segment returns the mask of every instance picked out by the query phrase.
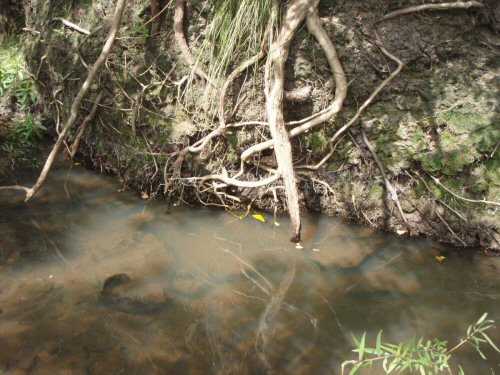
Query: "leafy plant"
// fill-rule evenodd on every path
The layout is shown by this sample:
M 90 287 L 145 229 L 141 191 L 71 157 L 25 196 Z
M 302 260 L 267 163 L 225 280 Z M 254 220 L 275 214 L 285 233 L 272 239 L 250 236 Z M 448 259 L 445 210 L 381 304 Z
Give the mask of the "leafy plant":
M 150 35 L 150 30 L 147 26 L 146 28 L 145 25 L 141 20 L 136 20 L 133 25 L 132 30 L 132 34 L 137 36 L 141 36 L 144 38 L 148 38 Z M 141 15 L 137 15 L 138 18 Z
M 348 367 L 352 366 L 349 375 L 358 374 L 361 369 L 367 367 L 372 367 L 375 362 L 382 362 L 382 367 L 386 374 L 394 372 L 400 373 L 405 370 L 415 371 L 423 375 L 434 375 L 446 370 L 450 374 L 452 374 L 449 361 L 453 352 L 466 344 L 472 345 L 483 359 L 487 359 L 481 350 L 481 345 L 487 344 L 499 353 L 500 350 L 485 332 L 494 326 L 494 321 L 486 318 L 488 314 L 484 313 L 477 321 L 468 327 L 466 337 L 461 339 L 453 348 L 448 349 L 446 341 L 441 341 L 435 338 L 426 340 L 422 337 L 417 340 L 415 336 L 406 344 L 401 343 L 397 344 L 382 342 L 382 330 L 377 334 L 375 348 L 366 346 L 366 331 L 360 339 L 353 336 L 357 348 L 352 351 L 358 353 L 358 359 L 343 361 L 342 366 L 342 375 Z M 463 370 L 459 365 L 459 374 L 464 374 Z
M 23 56 L 20 50 L 21 41 L 12 41 L 1 47 L 0 54 L 0 96 L 3 96 L 9 93 L 13 94 L 17 99 L 20 106 L 23 110 L 27 109 L 36 102 L 36 92 L 30 79 L 26 72 L 26 69 Z
M 31 113 L 27 113 L 22 121 L 18 121 L 14 129 L 14 133 L 23 141 L 31 141 L 37 139 L 42 139 L 43 133 L 47 131 L 47 128 L 42 125 L 42 118 L 38 117 Z

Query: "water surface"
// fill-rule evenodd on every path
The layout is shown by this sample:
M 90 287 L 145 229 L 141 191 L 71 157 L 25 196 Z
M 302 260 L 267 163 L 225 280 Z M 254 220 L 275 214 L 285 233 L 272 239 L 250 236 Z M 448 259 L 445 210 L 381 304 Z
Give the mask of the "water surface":
M 469 324 L 487 311 L 495 321 L 500 321 L 500 259 L 484 257 L 477 251 L 454 250 L 424 239 L 408 239 L 345 223 L 332 217 L 305 216 L 303 249 L 296 249 L 288 241 L 288 221 L 265 214 L 267 222 L 263 224 L 249 216 L 242 220 L 221 210 L 176 207 L 168 215 L 163 201 L 145 201 L 126 191 L 112 179 L 76 169 L 55 171 L 39 194 L 28 206 L 12 204 L 17 193 L 0 192 L 0 374 L 266 374 L 340 374 L 341 361 L 353 358 L 351 332 L 359 336 L 366 330 L 372 344 L 380 328 L 389 340 L 405 341 L 415 334 L 446 339 L 453 344 L 463 336 Z M 472 348 L 463 348 L 456 356 L 468 374 L 500 374 L 499 355 L 490 350 L 484 350 L 489 360 L 483 361 Z M 115 274 L 126 274 L 130 280 L 116 287 L 110 300 L 103 298 L 103 283 Z M 499 343 L 499 329 L 490 334 Z M 442 263 L 435 260 L 437 255 L 446 256 Z

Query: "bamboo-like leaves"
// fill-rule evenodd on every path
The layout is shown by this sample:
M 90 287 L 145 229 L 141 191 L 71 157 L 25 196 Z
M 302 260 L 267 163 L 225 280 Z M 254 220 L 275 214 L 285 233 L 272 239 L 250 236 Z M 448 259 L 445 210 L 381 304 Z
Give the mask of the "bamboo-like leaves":
M 377 335 L 374 348 L 367 346 L 366 331 L 359 340 L 353 334 L 353 340 L 357 348 L 352 351 L 358 353 L 358 358 L 354 360 L 347 360 L 342 363 L 342 375 L 346 368 L 352 366 L 348 375 L 356 375 L 363 367 L 370 367 L 376 362 L 381 362 L 382 367 L 386 374 L 395 372 L 400 373 L 406 370 L 416 371 L 422 375 L 436 375 L 445 370 L 451 374 L 449 362 L 452 353 L 466 343 L 472 345 L 483 359 L 487 358 L 481 351 L 481 344 L 487 344 L 499 353 L 499 348 L 487 334 L 487 330 L 494 327 L 492 320 L 487 319 L 488 314 L 484 313 L 477 321 L 469 326 L 467 330 L 467 336 L 451 349 L 448 349 L 448 343 L 435 338 L 425 340 L 422 336 L 418 340 L 414 337 L 406 343 L 393 344 L 382 341 L 382 330 Z M 464 370 L 459 365 L 458 374 L 465 375 Z

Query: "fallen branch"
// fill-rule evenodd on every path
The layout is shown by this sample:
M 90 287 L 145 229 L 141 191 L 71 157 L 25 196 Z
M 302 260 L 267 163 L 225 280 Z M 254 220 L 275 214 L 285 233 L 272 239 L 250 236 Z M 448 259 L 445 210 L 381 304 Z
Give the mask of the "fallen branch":
M 98 109 L 101 101 L 104 95 L 104 91 L 102 89 L 97 96 L 90 112 L 85 118 L 80 127 L 73 143 L 70 149 L 70 157 L 73 159 L 77 151 L 82 137 L 89 123 L 94 119 Z
M 118 0 L 115 11 L 113 22 L 108 37 L 98 58 L 92 67 L 71 106 L 70 116 L 61 132 L 48 157 L 37 181 L 32 187 L 27 190 L 25 202 L 29 201 L 36 193 L 44 183 L 51 168 L 57 154 L 67 135 L 75 123 L 78 116 L 81 103 L 83 99 L 88 92 L 93 81 L 96 75 L 107 58 L 117 34 L 122 17 L 126 0 Z
M 53 18 L 53 20 L 60 21 L 67 27 L 76 31 L 79 33 L 86 35 L 89 35 L 90 33 L 91 32 L 77 25 L 76 24 L 65 19 L 60 17 L 56 17 L 58 18 Z
M 362 128 L 361 132 L 363 141 L 370 152 L 382 176 L 388 194 L 396 206 L 401 217 L 405 225 L 409 232 L 411 232 L 411 228 L 403 212 L 396 190 L 389 181 L 386 174 L 385 169 L 382 163 L 378 157 L 375 150 L 367 138 L 364 130 Z
M 454 232 L 450 226 L 443 217 L 439 214 L 438 210 L 434 209 L 434 212 L 447 228 L 454 237 L 465 246 L 467 246 L 467 244 Z

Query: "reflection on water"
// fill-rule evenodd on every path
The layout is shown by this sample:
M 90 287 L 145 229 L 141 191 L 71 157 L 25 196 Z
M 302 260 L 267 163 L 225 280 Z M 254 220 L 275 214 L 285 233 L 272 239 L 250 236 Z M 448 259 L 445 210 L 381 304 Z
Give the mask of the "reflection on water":
M 472 322 L 487 310 L 493 319 L 500 322 L 500 259 L 483 257 L 475 252 L 454 252 L 424 239 L 410 240 L 343 223 L 333 218 L 310 216 L 305 218 L 306 240 L 300 250 L 289 244 L 286 218 L 278 218 L 280 226 L 274 225 L 271 216 L 266 224 L 250 218 L 242 220 L 219 210 L 175 208 L 168 216 L 163 202 L 145 202 L 120 189 L 111 179 L 80 170 L 54 172 L 46 186 L 28 206 L 12 205 L 17 193 L 0 191 L 0 374 L 257 374 L 274 372 L 280 374 L 339 374 L 342 360 L 353 358 L 351 332 L 360 335 L 365 329 L 373 340 L 380 328 L 391 340 L 406 340 L 416 335 L 435 336 L 455 342 Z M 458 357 L 470 374 L 500 374 L 498 355 L 486 349 L 487 362 L 467 347 Z M 447 256 L 443 263 L 435 261 L 438 254 Z M 499 342 L 498 329 L 491 334 Z

